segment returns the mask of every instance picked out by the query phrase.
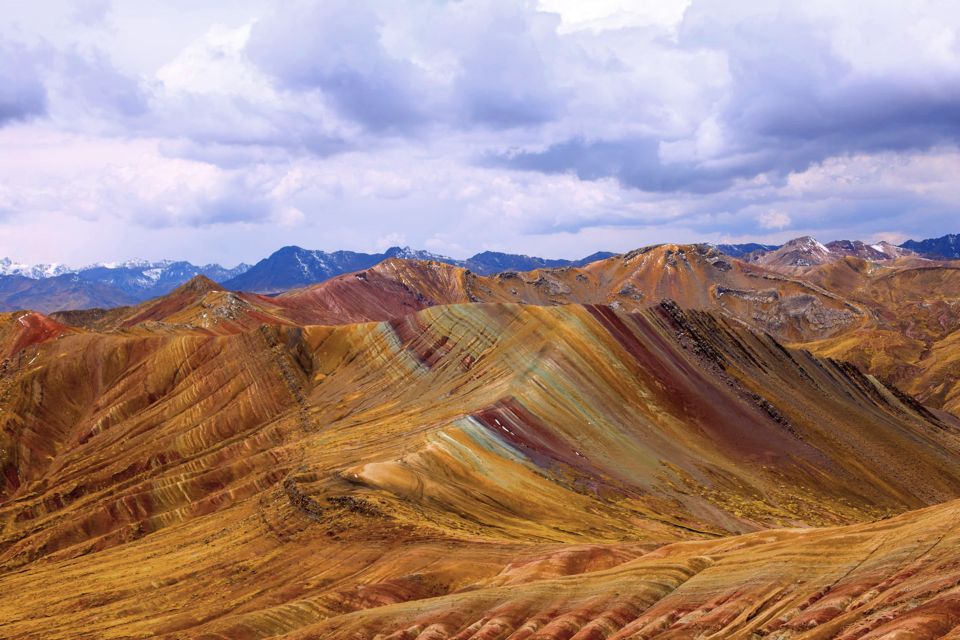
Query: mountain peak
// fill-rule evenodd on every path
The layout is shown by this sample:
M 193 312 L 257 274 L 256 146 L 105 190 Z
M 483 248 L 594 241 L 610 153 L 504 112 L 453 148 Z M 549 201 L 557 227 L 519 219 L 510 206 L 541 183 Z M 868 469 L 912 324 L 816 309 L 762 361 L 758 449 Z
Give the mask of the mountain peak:
M 925 239 L 920 241 L 908 240 L 898 247 L 911 250 L 924 257 L 938 259 L 960 259 L 960 234 L 947 234 L 938 238 Z
M 0 275 L 12 276 L 16 275 L 33 279 L 41 279 L 53 277 L 73 272 L 74 270 L 61 263 L 38 264 L 34 265 L 15 262 L 6 256 L 5 258 L 0 259 Z
M 408 246 L 401 247 L 399 246 L 394 246 L 387 249 L 383 255 L 387 258 L 412 259 L 419 260 L 430 260 L 441 261 L 451 263 L 458 262 L 450 258 L 423 250 L 415 250 Z
M 755 258 L 754 262 L 767 266 L 776 267 L 801 268 L 819 265 L 838 259 L 843 254 L 836 254 L 828 247 L 811 236 L 807 235 L 790 240 L 776 250 L 763 253 Z
M 225 288 L 220 285 L 209 278 L 201 274 L 192 278 L 172 291 L 170 295 L 189 293 L 194 294 L 204 294 L 213 291 L 225 291 Z
M 827 246 L 821 243 L 815 238 L 809 235 L 805 235 L 793 239 L 786 242 L 783 246 L 788 247 L 797 248 L 802 247 L 829 252 Z

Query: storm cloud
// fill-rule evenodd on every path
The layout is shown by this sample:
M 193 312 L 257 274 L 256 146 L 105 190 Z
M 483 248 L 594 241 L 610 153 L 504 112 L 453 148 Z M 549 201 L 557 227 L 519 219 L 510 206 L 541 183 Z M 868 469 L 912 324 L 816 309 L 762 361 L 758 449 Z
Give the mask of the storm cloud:
M 46 114 L 47 102 L 46 91 L 38 76 L 36 65 L 30 52 L 20 46 L 0 43 L 0 126 L 6 123 Z
M 612 176 L 628 187 L 655 192 L 715 193 L 729 188 L 737 181 L 766 175 L 777 181 L 833 156 L 863 153 L 922 151 L 960 143 L 960 67 L 956 65 L 957 43 L 951 34 L 951 64 L 931 65 L 918 51 L 902 50 L 895 64 L 858 59 L 859 50 L 845 55 L 830 38 L 834 30 L 849 27 L 840 16 L 802 14 L 794 4 L 770 3 L 770 9 L 758 12 L 754 3 L 693 3 L 687 10 L 674 41 L 661 45 L 679 51 L 711 50 L 723 55 L 729 80 L 694 130 L 639 136 L 589 137 L 589 131 L 538 150 L 510 149 L 486 160 L 508 167 L 545 172 L 569 171 L 586 180 Z M 704 137 L 712 137 L 706 151 L 697 147 Z

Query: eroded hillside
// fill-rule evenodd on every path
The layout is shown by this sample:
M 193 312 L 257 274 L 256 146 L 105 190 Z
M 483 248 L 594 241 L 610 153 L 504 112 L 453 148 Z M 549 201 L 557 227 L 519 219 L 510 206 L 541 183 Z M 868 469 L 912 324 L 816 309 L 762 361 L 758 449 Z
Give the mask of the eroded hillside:
M 860 524 L 960 497 L 960 429 L 951 415 L 930 411 L 902 392 L 848 365 L 790 348 L 723 315 L 684 310 L 669 301 L 635 313 L 616 305 L 435 304 L 464 291 L 457 282 L 439 276 L 420 286 L 393 273 L 378 299 L 370 270 L 342 284 L 351 295 L 358 282 L 369 298 L 332 295 L 313 305 L 295 296 L 316 295 L 315 288 L 276 298 L 230 294 L 199 281 L 147 306 L 98 316 L 85 329 L 38 321 L 21 348 L 2 379 L 3 489 L 0 511 L 0 588 L 0 633 L 10 637 L 369 637 L 398 631 L 398 637 L 536 637 L 605 637 L 624 629 L 684 637 L 690 628 L 724 630 L 739 603 L 766 594 L 747 629 L 786 616 L 797 635 L 808 626 L 806 611 L 872 546 L 889 543 L 902 560 L 922 545 L 900 531 L 935 531 L 920 514 L 886 538 Z M 391 313 L 398 282 L 424 309 L 378 322 L 299 327 L 290 314 Z M 249 307 L 205 327 L 215 301 L 231 295 Z M 896 576 L 883 564 L 868 574 L 877 584 Z M 785 528 L 840 525 L 853 529 L 771 532 Z M 937 602 L 951 586 L 938 583 L 922 596 Z M 815 552 L 839 544 L 850 547 L 834 555 Z

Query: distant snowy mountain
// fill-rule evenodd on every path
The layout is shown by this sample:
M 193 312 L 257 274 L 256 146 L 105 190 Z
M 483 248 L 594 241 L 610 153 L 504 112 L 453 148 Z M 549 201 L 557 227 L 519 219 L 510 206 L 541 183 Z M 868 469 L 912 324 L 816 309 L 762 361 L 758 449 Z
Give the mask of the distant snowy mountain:
M 227 289 L 273 293 L 320 282 L 341 274 L 366 269 L 388 258 L 435 260 L 456 264 L 461 264 L 450 258 L 404 247 L 390 247 L 384 253 L 372 254 L 350 251 L 327 252 L 320 250 L 310 250 L 295 246 L 288 246 L 280 249 L 237 276 L 221 282 Z
M 127 262 L 88 266 L 76 272 L 81 279 L 88 282 L 110 285 L 139 301 L 165 294 L 180 285 L 198 275 L 203 275 L 215 281 L 222 282 L 240 275 L 249 269 L 249 265 L 242 264 L 230 270 L 216 264 L 197 266 L 185 261 L 174 261 L 168 260 L 153 262 L 135 260 Z
M 857 240 L 838 240 L 824 244 L 810 236 L 803 236 L 789 241 L 774 250 L 749 253 L 741 257 L 745 260 L 776 268 L 796 268 L 800 269 L 830 263 L 846 257 L 854 257 L 875 262 L 883 262 L 910 255 L 916 255 L 914 251 L 885 242 L 870 244 Z
M 7 276 L 11 276 L 15 275 L 33 279 L 47 278 L 74 272 L 68 267 L 59 263 L 31 265 L 27 264 L 13 262 L 10 258 L 2 258 L 0 261 L 0 275 Z
M 911 250 L 925 257 L 934 258 L 960 259 L 960 234 L 948 234 L 938 238 L 928 239 L 919 241 L 909 240 L 898 246 Z
M 509 254 L 498 252 L 486 251 L 475 255 L 463 262 L 463 266 L 480 275 L 490 275 L 506 271 L 527 271 L 546 268 L 557 268 L 569 266 L 583 266 L 595 261 L 611 257 L 616 254 L 609 252 L 598 252 L 580 260 L 573 261 L 564 259 L 546 259 L 524 255 Z
M 228 280 L 245 272 L 250 265 L 242 264 L 230 270 L 216 264 L 197 266 L 185 261 L 162 260 L 154 262 L 141 260 L 96 264 L 74 269 L 61 264 L 27 265 L 4 258 L 0 260 L 0 309 L 7 310 L 29 308 L 44 312 L 69 308 L 110 307 L 125 304 L 132 304 L 165 294 L 197 275 L 204 275 L 216 281 Z
M 399 247 L 395 246 L 387 249 L 383 255 L 384 259 L 395 258 L 402 259 L 431 260 L 450 263 L 458 262 L 451 258 L 433 253 L 423 250 L 415 250 L 408 247 Z M 379 254 L 370 254 L 374 256 Z
M 914 255 L 913 251 L 893 245 L 885 241 L 872 244 L 867 244 L 861 241 L 840 240 L 828 243 L 826 247 L 834 254 L 845 256 L 851 256 L 873 261 L 881 261 L 894 259 L 907 255 Z
M 394 258 L 403 259 L 432 260 L 467 268 L 481 275 L 487 275 L 508 271 L 524 271 L 543 268 L 571 266 L 579 266 L 615 255 L 608 252 L 598 252 L 581 260 L 552 260 L 535 257 L 486 251 L 465 260 L 460 260 L 406 247 L 391 247 L 382 253 L 372 254 L 349 251 L 328 252 L 317 250 L 310 250 L 295 246 L 286 246 L 261 261 L 242 274 L 222 283 L 227 289 L 274 293 L 321 282 L 341 274 L 366 269 L 386 259 Z
M 44 312 L 59 310 L 134 304 L 163 295 L 200 274 L 230 289 L 266 293 L 275 293 L 320 282 L 342 274 L 365 269 L 389 258 L 438 261 L 466 268 L 480 275 L 490 275 L 503 272 L 581 266 L 616 255 L 609 252 L 598 252 L 579 260 L 553 259 L 491 251 L 485 251 L 463 260 L 405 247 L 392 247 L 381 253 L 310 250 L 287 245 L 253 266 L 242 264 L 230 269 L 217 264 L 195 265 L 189 262 L 169 260 L 151 261 L 139 259 L 94 264 L 75 269 L 59 263 L 30 265 L 5 258 L 0 259 L 0 310 L 32 309 Z M 873 261 L 892 260 L 905 255 L 917 255 L 933 259 L 960 259 L 960 234 L 949 234 L 938 238 L 904 242 L 900 247 L 884 242 L 870 244 L 859 241 L 838 240 L 824 244 L 809 236 L 794 239 L 780 246 L 755 243 L 713 245 L 720 251 L 734 258 L 778 268 L 802 269 L 851 256 Z
M 713 244 L 716 249 L 729 256 L 739 258 L 751 255 L 757 255 L 778 249 L 780 245 L 773 245 L 754 243 L 745 243 L 741 244 Z

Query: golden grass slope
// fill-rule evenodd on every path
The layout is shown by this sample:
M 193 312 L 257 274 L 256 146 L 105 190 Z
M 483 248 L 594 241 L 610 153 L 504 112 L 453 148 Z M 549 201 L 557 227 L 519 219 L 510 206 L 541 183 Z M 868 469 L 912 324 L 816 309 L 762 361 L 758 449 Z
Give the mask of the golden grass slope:
M 500 585 L 512 567 L 470 589 L 436 598 L 367 609 L 325 620 L 282 637 L 293 639 L 338 638 L 524 638 L 623 639 L 632 638 L 772 638 L 801 640 L 907 638 L 957 638 L 960 631 L 960 502 L 953 502 L 878 523 L 820 530 L 785 530 L 757 533 L 726 540 L 672 544 L 614 566 L 567 576 L 547 576 Z

